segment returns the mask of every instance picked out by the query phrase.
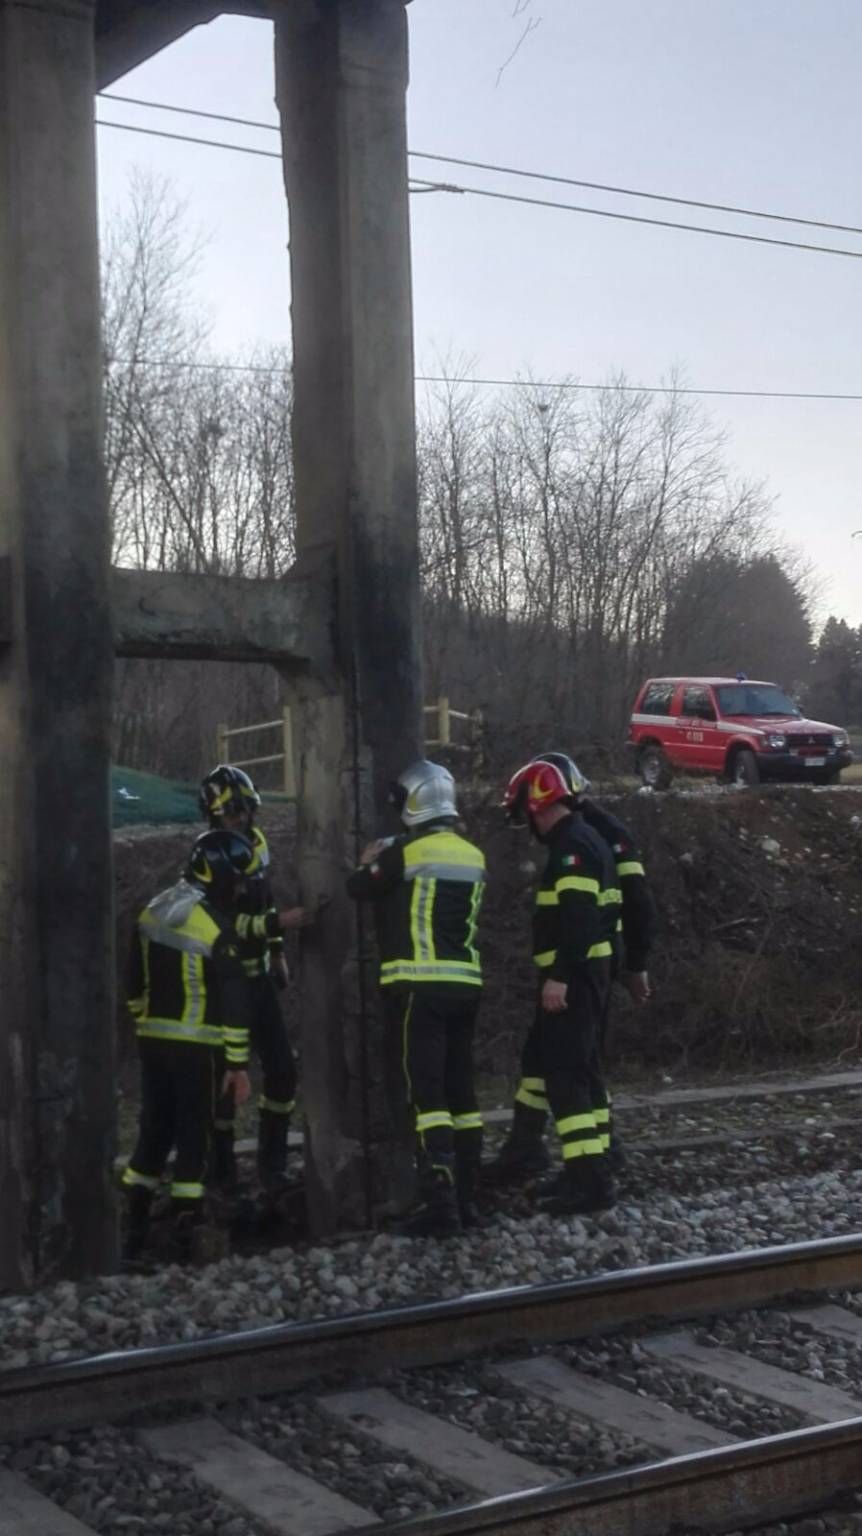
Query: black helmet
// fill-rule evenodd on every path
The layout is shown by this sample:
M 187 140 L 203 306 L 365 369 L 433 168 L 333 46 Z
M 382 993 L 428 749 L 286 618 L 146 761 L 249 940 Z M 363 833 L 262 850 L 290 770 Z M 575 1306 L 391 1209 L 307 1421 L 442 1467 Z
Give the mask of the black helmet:
M 554 751 L 539 753 L 540 760 L 550 763 L 559 769 L 564 775 L 569 786 L 573 799 L 587 793 L 591 787 L 589 782 L 571 757 L 566 754 Z
M 206 776 L 202 782 L 199 794 L 199 805 L 203 815 L 216 827 L 220 825 L 225 812 L 246 816 L 250 827 L 262 800 L 250 776 L 240 768 L 230 765 L 219 765 Z
M 215 907 L 229 908 L 235 903 L 238 881 L 255 873 L 257 854 L 248 838 L 237 832 L 222 829 L 205 832 L 194 843 L 185 873 L 186 880 L 202 889 Z

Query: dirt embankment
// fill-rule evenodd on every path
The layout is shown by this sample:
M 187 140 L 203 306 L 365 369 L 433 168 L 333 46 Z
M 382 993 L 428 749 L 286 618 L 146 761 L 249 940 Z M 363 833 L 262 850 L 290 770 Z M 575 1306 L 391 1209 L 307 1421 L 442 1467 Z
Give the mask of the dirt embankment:
M 660 914 L 653 964 L 654 1001 L 637 1011 L 621 993 L 614 1008 L 613 1055 L 627 1066 L 740 1070 L 839 1055 L 858 1056 L 862 1025 L 862 792 L 854 790 L 813 792 L 809 789 L 708 790 L 662 795 L 628 794 L 611 803 L 641 846 Z M 490 983 L 480 1056 L 484 1070 L 512 1058 L 516 1012 L 522 1028 L 529 1011 L 534 982 L 521 962 L 530 896 L 524 862 L 541 862 L 541 849 L 514 842 L 515 834 L 494 832 L 487 839 L 491 868 L 487 925 Z
M 659 925 L 652 969 L 655 998 L 645 1010 L 635 1010 L 621 993 L 614 1010 L 614 1058 L 628 1068 L 744 1070 L 847 1054 L 846 1060 L 859 1058 L 862 1025 L 862 790 L 779 789 L 626 795 L 612 801 L 615 812 L 628 823 L 642 849 L 659 908 Z M 527 949 L 534 877 L 545 856 L 541 847 L 503 825 L 498 811 L 482 808 L 467 816 L 469 832 L 487 851 L 490 879 L 481 933 L 487 983 L 477 1042 L 477 1064 L 484 1075 L 511 1077 L 516 1073 L 519 1044 L 532 1012 L 535 983 Z M 119 954 L 124 956 L 133 917 L 150 895 L 176 877 L 192 839 L 187 830 L 126 833 L 117 836 Z M 277 810 L 266 817 L 280 899 L 296 900 L 293 866 L 293 820 L 290 811 Z M 292 1012 L 297 1005 L 292 988 L 286 997 Z M 131 1040 L 123 1026 L 124 1056 Z

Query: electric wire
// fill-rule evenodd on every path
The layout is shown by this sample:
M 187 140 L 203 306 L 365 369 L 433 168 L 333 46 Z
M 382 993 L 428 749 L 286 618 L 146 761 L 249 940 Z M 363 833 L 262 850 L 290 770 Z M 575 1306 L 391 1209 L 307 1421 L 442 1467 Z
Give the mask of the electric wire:
M 842 247 L 833 247 L 738 231 L 662 219 L 562 202 L 472 186 L 421 180 L 417 178 L 417 184 L 430 190 L 480 197 L 491 200 L 569 212 L 629 223 L 706 235 L 733 240 L 862 260 L 862 252 Z
M 649 385 L 612 381 L 603 383 L 568 380 L 546 380 L 417 374 L 413 382 L 425 384 L 462 385 L 474 387 L 509 388 L 568 391 L 609 392 L 680 396 L 709 396 L 735 398 L 839 402 L 862 402 L 862 393 L 831 391 L 802 391 L 663 385 Z M 260 364 L 223 363 L 216 361 L 137 359 L 122 358 L 113 360 L 121 365 L 152 368 L 213 370 L 225 372 L 289 376 L 292 368 Z
M 138 107 L 205 119 L 223 123 L 276 133 L 280 131 L 277 124 L 198 109 L 180 105 L 161 102 L 155 102 L 112 92 L 98 92 L 99 99 L 118 102 Z
M 666 194 L 568 176 L 437 153 L 408 150 L 409 157 L 516 177 L 624 196 L 752 218 L 801 225 L 841 233 L 862 235 L 862 227 L 842 223 Z M 161 102 L 148 101 L 115 93 L 103 92 L 101 98 L 139 107 L 276 133 L 280 131 L 277 124 Z
M 581 205 L 470 186 L 413 178 L 411 190 L 430 191 L 471 196 L 526 206 L 539 207 L 641 225 L 807 252 L 862 260 L 862 252 L 842 247 L 834 247 L 700 225 L 662 219 Z M 132 125 L 101 119 L 96 120 L 96 126 L 180 142 L 185 142 L 260 157 L 281 160 L 278 152 Z
M 97 127 L 106 128 L 184 143 L 189 143 L 219 149 L 232 151 L 269 159 L 281 160 L 282 156 L 278 152 L 199 137 L 174 133 L 164 130 L 146 128 L 138 125 L 124 124 L 99 118 L 95 120 Z

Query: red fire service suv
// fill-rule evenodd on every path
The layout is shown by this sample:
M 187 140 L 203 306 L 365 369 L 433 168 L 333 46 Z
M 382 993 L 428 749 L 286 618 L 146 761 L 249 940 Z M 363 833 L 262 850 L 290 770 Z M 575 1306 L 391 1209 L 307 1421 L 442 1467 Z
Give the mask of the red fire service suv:
M 838 727 L 805 719 L 780 687 L 773 683 L 754 681 L 739 673 L 736 678 L 714 677 L 656 678 L 647 681 L 639 692 L 631 719 L 628 747 L 634 754 L 636 769 L 644 784 L 656 789 L 667 788 L 675 771 L 712 772 L 727 781 L 745 785 L 776 779 L 829 784 L 838 782 L 841 770 L 853 760 L 847 733 Z

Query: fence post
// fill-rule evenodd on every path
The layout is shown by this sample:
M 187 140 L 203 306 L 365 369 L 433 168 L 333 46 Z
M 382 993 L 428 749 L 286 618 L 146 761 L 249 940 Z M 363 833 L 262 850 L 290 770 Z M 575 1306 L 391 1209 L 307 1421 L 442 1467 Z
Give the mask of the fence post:
M 294 767 L 293 746 L 292 719 L 290 706 L 286 704 L 283 707 L 283 749 L 284 757 L 283 780 L 284 795 L 296 799 L 296 784 Z
M 217 726 L 216 762 L 221 764 L 225 764 L 229 763 L 229 745 L 228 728 L 227 724 L 222 723 Z
M 438 730 L 439 746 L 448 747 L 451 743 L 450 707 L 448 696 L 442 695 L 438 697 Z

